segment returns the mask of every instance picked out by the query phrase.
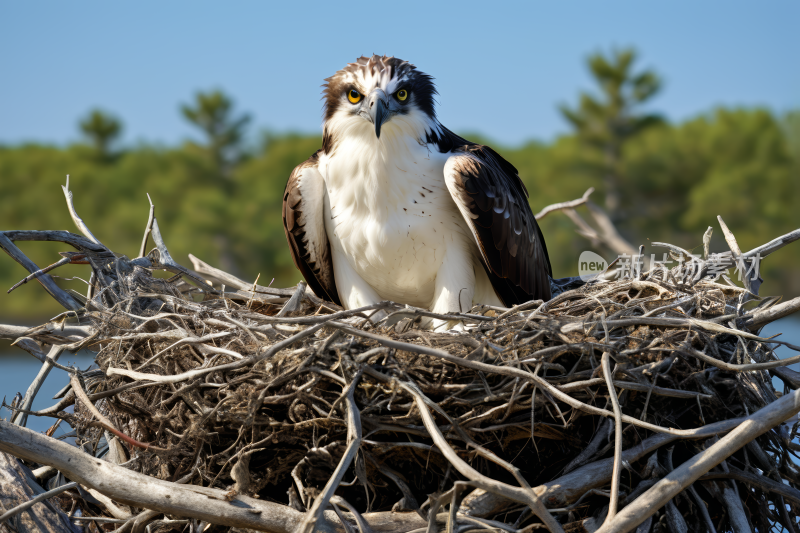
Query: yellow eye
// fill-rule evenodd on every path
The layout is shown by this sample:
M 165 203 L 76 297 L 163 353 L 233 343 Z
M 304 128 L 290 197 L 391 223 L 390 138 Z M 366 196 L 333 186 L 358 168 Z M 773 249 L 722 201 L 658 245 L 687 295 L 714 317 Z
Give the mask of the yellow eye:
M 408 91 L 404 89 L 400 89 L 396 94 L 397 98 L 401 101 L 405 101 L 407 99 L 408 95 Z
M 362 98 L 362 96 L 357 90 L 353 89 L 350 89 L 347 94 L 349 101 L 354 104 L 358 103 Z

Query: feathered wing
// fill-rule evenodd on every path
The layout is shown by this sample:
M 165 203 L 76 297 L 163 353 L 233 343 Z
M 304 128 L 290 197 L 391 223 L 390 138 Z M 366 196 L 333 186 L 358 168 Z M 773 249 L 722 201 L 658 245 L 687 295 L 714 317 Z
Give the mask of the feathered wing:
M 335 281 L 330 246 L 324 223 L 324 198 L 325 190 L 324 181 L 318 170 L 318 151 L 306 161 L 295 168 L 288 180 L 284 194 L 282 211 L 285 234 L 291 250 L 294 262 L 314 292 L 320 297 L 341 305 Z
M 482 262 L 497 295 L 508 307 L 534 299 L 550 300 L 551 295 L 549 278 L 552 274 L 549 258 L 544 239 L 528 203 L 528 193 L 515 168 L 487 146 L 468 144 L 452 149 L 444 169 L 445 179 L 449 191 L 469 226 L 481 252 Z

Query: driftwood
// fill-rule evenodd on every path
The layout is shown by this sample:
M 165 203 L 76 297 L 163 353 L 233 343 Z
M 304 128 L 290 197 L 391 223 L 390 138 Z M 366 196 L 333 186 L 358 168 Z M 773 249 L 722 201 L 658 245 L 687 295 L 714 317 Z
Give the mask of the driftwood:
M 203 531 L 213 523 L 218 531 L 388 531 L 646 531 L 799 530 L 800 470 L 790 458 L 797 450 L 800 375 L 784 367 L 800 356 L 780 361 L 773 354 L 781 339 L 762 339 L 760 327 L 800 309 L 800 301 L 759 296 L 757 275 L 737 285 L 715 281 L 721 264 L 753 271 L 762 257 L 800 238 L 800 229 L 745 253 L 720 219 L 730 251 L 693 257 L 679 247 L 664 244 L 678 266 L 650 265 L 620 279 L 554 280 L 555 298 L 506 309 L 483 306 L 445 316 L 388 302 L 347 311 L 318 298 L 304 284 L 279 290 L 244 281 L 192 257 L 193 271 L 180 265 L 170 255 L 151 205 L 140 255 L 133 259 L 114 253 L 91 234 L 65 189 L 70 214 L 81 232 L 0 231 L 0 245 L 67 309 L 67 313 L 35 329 L 0 325 L 0 335 L 43 362 L 41 378 L 9 406 L 13 422 L 0 421 L 0 450 L 25 461 L 39 481 L 17 476 L 13 487 L 32 498 L 31 484 L 44 483 L 51 489 L 78 484 L 48 501 L 51 514 L 72 513 L 64 527 L 83 526 L 88 531 Z M 13 243 L 20 240 L 59 240 L 76 248 L 43 270 L 28 261 Z M 92 284 L 86 296 L 60 289 L 45 272 L 80 262 L 92 265 Z M 32 400 L 47 372 L 68 373 L 70 384 L 49 408 L 31 413 Z M 24 429 L 28 416 L 47 416 L 72 425 L 76 446 Z M 59 354 L 92 349 L 98 368 L 82 372 L 59 363 Z M 458 330 L 446 332 L 419 329 L 428 317 L 458 323 Z M 589 203 L 585 198 L 546 208 L 541 215 Z M 770 373 L 785 381 L 785 391 L 773 390 Z M 26 520 L 45 503 L 14 515 Z M 602 230 L 607 245 L 619 235 Z M 169 271 L 169 279 L 154 277 L 156 271 Z M 157 247 L 144 255 L 150 237 Z M 594 217 L 602 228 L 604 212 Z

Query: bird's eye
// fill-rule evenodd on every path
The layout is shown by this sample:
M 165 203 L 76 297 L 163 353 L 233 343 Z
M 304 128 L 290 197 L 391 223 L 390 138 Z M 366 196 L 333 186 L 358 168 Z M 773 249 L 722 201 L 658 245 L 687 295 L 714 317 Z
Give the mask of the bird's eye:
M 353 89 L 350 89 L 347 94 L 349 101 L 354 104 L 358 103 L 362 98 L 362 96 L 357 90 Z
M 408 91 L 404 89 L 400 89 L 402 90 L 397 91 L 396 96 L 400 101 L 405 101 L 408 97 Z

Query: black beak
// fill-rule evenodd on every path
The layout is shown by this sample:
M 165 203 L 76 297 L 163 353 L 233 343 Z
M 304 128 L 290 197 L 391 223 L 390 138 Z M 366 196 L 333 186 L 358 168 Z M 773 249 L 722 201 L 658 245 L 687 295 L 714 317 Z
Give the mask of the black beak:
M 380 139 L 381 127 L 389 118 L 389 113 L 386 105 L 382 98 L 378 97 L 379 98 L 374 98 L 370 104 L 370 108 L 369 112 L 374 124 L 375 128 L 376 137 Z

